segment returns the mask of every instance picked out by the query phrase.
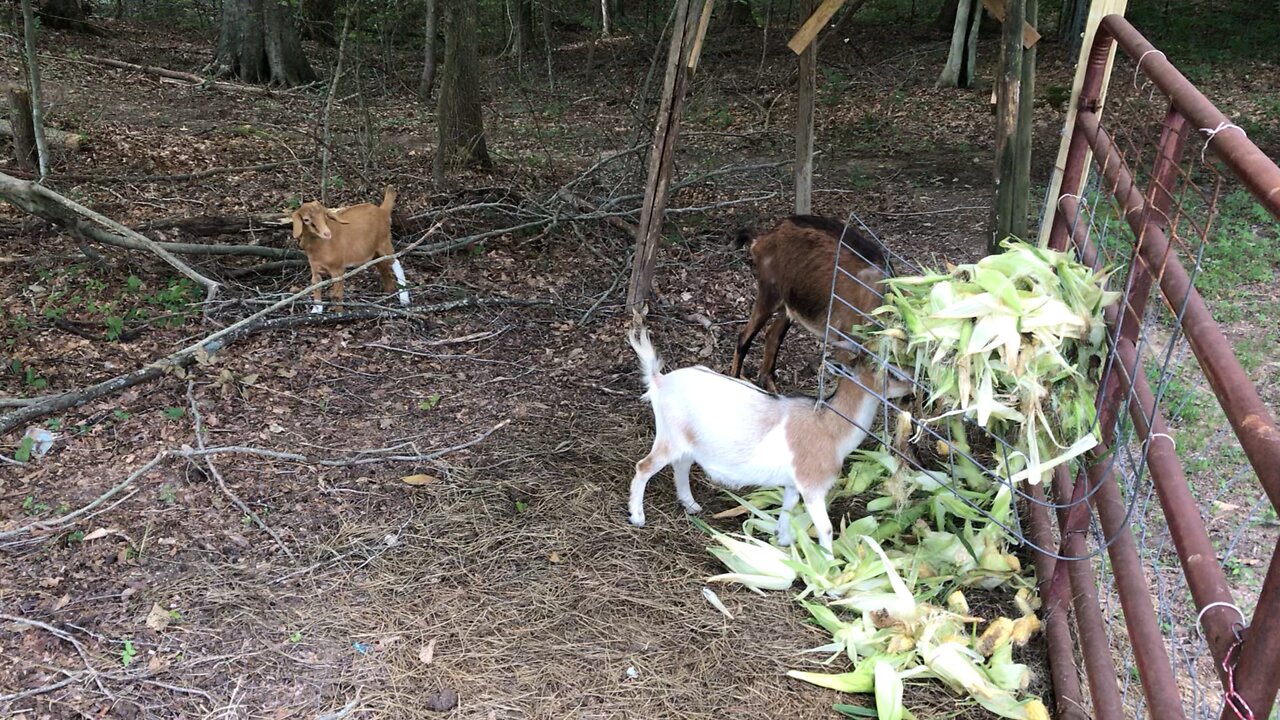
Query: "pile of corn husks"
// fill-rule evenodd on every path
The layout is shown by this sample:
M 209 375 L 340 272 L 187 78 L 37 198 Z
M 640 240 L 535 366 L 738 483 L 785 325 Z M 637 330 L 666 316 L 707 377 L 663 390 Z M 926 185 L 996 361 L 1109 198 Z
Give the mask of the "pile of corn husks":
M 847 693 L 874 693 L 879 720 L 913 718 L 903 703 L 904 681 L 936 678 L 1001 718 L 1048 719 L 1043 702 L 1026 694 L 1032 673 L 1012 656 L 1040 627 L 1032 582 L 1011 550 L 1007 528 L 1016 528 L 1013 488 L 1024 482 L 1039 483 L 1048 471 L 1092 448 L 1097 361 L 1105 355 L 1102 309 L 1119 296 L 1104 289 L 1107 276 L 1076 263 L 1070 256 L 1011 242 L 1004 253 L 941 273 L 893 279 L 880 314 L 884 329 L 857 328 L 872 351 L 901 368 L 911 368 L 928 395 L 921 400 L 921 418 L 900 413 L 892 447 L 905 451 L 914 425 L 932 425 L 951 443 L 937 442 L 945 467 L 930 471 L 915 470 L 886 447 L 860 451 L 827 502 L 833 506 L 843 497 L 873 494 L 864 517 L 842 520 L 831 557 L 812 540 L 807 515 L 793 514 L 796 544 L 781 550 L 760 537 L 774 537 L 782 491 L 768 488 L 739 499 L 737 513 L 749 513 L 741 535 L 729 536 L 699 523 L 719 544 L 709 549 L 730 571 L 709 580 L 738 583 L 755 591 L 791 589 L 798 579 L 805 587 L 796 597 L 832 641 L 809 652 L 823 654 L 831 673 L 791 671 L 790 676 Z M 979 618 L 971 612 L 964 591 L 974 587 L 1013 593 L 1018 617 Z M 969 458 L 965 419 L 1004 440 L 1010 449 L 978 467 Z M 867 714 L 863 708 L 835 706 L 853 717 Z

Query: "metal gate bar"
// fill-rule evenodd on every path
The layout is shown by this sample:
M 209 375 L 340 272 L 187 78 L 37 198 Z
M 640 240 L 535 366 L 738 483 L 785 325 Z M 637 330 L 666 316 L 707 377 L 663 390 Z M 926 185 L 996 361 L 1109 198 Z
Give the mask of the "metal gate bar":
M 1112 341 L 1112 371 L 1098 398 L 1104 444 L 1117 442 L 1112 432 L 1123 397 L 1146 452 L 1146 461 L 1211 652 L 1224 686 L 1224 719 L 1269 717 L 1280 680 L 1280 555 L 1273 552 L 1252 621 L 1237 617 L 1226 579 L 1172 444 L 1171 436 L 1142 370 L 1138 331 L 1153 284 L 1167 305 L 1178 309 L 1179 325 L 1271 504 L 1280 510 L 1280 432 L 1178 257 L 1168 234 L 1173 185 L 1190 128 L 1198 128 L 1210 149 L 1274 218 L 1280 219 L 1280 169 L 1121 16 L 1104 17 L 1091 49 L 1063 174 L 1064 191 L 1080 191 L 1090 155 L 1133 232 L 1133 252 L 1125 304 L 1108 315 Z M 1079 557 L 1089 513 L 1081 500 L 1091 494 L 1108 535 L 1116 539 L 1108 548 L 1143 690 L 1153 718 L 1184 717 L 1180 697 L 1157 621 L 1118 485 L 1101 453 L 1096 454 L 1088 473 L 1078 478 L 1073 489 L 1066 472 L 1055 473 L 1055 492 L 1060 503 L 1069 495 L 1075 503 L 1059 513 L 1061 556 Z M 1169 99 L 1169 107 L 1145 196 L 1101 121 L 1099 96 L 1113 42 L 1138 63 L 1137 69 Z M 1050 609 L 1060 608 L 1064 590 L 1071 593 L 1095 714 L 1101 718 L 1123 717 L 1115 689 L 1115 672 L 1097 599 L 1080 601 L 1095 592 L 1088 560 L 1058 561 L 1045 601 Z M 1077 195 L 1065 194 L 1056 201 L 1049 246 L 1064 250 L 1070 241 L 1088 262 L 1093 255 L 1087 227 L 1080 227 L 1081 205 Z M 1056 691 L 1061 716 L 1070 717 L 1071 687 Z M 1061 642 L 1061 633 L 1048 633 L 1049 643 Z M 1050 658 L 1063 658 L 1061 650 L 1051 650 Z

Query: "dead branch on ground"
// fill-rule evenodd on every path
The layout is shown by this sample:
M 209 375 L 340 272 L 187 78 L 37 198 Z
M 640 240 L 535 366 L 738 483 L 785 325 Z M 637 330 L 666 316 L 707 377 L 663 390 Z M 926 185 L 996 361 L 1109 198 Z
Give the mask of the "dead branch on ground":
M 132 243 L 135 248 L 149 251 L 159 256 L 184 275 L 201 285 L 206 291 L 206 301 L 213 300 L 221 284 L 204 276 L 152 240 L 41 185 L 0 173 L 0 197 L 29 212 L 78 233 L 94 227 L 90 222 L 107 228 L 118 235 L 122 241 Z
M 220 81 L 194 74 L 166 69 L 158 67 L 141 65 L 90 55 L 82 55 L 83 59 L 87 61 L 110 67 L 134 71 L 174 80 L 183 80 L 198 88 L 213 88 L 223 90 L 256 94 L 273 94 L 271 88 Z
M 245 515 L 252 519 L 261 529 L 268 533 L 285 554 L 295 560 L 294 554 L 279 535 L 263 521 L 259 515 L 255 512 L 227 486 L 221 474 L 215 466 L 211 457 L 205 455 L 203 459 L 209 473 L 217 483 L 219 487 Z M 194 396 L 194 382 L 188 379 L 187 388 L 187 400 L 192 413 L 195 439 L 197 443 L 197 449 L 202 451 L 207 450 L 204 439 L 204 429 L 198 403 Z
M 76 151 L 80 149 L 84 140 L 83 135 L 46 127 L 44 131 L 48 141 L 69 151 Z M 0 137 L 14 138 L 12 125 L 6 120 L 0 120 Z
M 247 446 L 225 446 L 199 449 L 187 448 L 162 450 L 147 462 L 86 505 L 57 518 L 36 521 L 20 527 L 0 532 L 0 540 L 8 540 L 35 532 L 56 533 L 66 530 L 82 517 L 87 515 L 113 498 L 167 459 L 178 458 L 190 461 L 221 455 L 244 454 L 265 458 L 319 466 L 344 467 L 380 462 L 430 462 L 454 452 L 469 448 L 483 441 L 510 423 L 509 418 L 465 442 L 423 454 L 362 456 L 330 459 L 311 459 L 304 455 Z M 0 619 L 8 618 L 0 614 Z
M 511 298 L 467 299 L 447 302 L 410 310 L 387 308 L 368 308 L 337 313 L 307 314 L 264 319 L 265 315 L 310 293 L 308 289 L 277 303 L 205 339 L 136 370 L 117 376 L 88 387 L 29 400 L 8 398 L 0 399 L 0 407 L 18 405 L 17 409 L 0 416 L 0 436 L 17 427 L 54 413 L 61 412 L 159 378 L 165 374 L 184 370 L 204 354 L 211 355 L 246 337 L 264 332 L 308 326 L 385 319 L 413 319 L 424 321 L 432 319 L 440 313 L 464 308 L 535 304 L 539 301 Z

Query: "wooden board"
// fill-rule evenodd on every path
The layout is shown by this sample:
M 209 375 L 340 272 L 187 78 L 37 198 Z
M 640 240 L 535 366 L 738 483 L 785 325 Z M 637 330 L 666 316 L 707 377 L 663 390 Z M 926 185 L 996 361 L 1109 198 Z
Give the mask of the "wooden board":
M 1087 159 L 1080 188 L 1062 188 L 1062 182 L 1072 131 L 1075 125 L 1080 94 L 1089 57 L 1097 30 L 1103 17 L 1112 14 L 1124 15 L 1129 0 L 1092 0 L 1086 22 L 1066 116 L 1058 154 L 1054 164 L 1039 233 L 1039 244 L 1047 245 L 1057 207 L 1058 200 L 1064 192 L 1074 195 L 1078 194 L 1087 180 L 1090 162 Z M 1099 101 L 1100 112 L 1104 102 L 1114 60 L 1115 45 L 1113 44 L 1108 60 Z
M 706 0 L 697 29 L 693 47 L 690 54 L 687 66 L 691 73 L 696 70 L 714 5 L 714 0 Z
M 820 31 L 847 0 L 824 0 L 801 26 L 787 45 L 795 54 L 799 55 L 809 47 Z
M 1006 12 L 1005 0 L 982 0 L 984 6 L 998 21 L 1003 22 Z M 1036 29 L 1029 23 L 1023 22 L 1023 47 L 1029 49 L 1039 42 L 1041 36 Z

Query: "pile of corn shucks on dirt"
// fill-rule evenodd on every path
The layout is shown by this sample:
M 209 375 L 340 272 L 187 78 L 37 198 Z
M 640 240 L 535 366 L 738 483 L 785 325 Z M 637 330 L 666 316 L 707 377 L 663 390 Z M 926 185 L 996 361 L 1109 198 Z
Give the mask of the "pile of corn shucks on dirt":
M 782 491 L 769 488 L 738 499 L 748 516 L 741 535 L 729 536 L 699 523 L 719 544 L 709 549 L 730 571 L 709 580 L 742 584 L 756 591 L 791 589 L 798 579 L 805 587 L 796 597 L 832 641 L 811 651 L 839 670 L 846 655 L 852 671 L 825 673 L 790 671 L 792 677 L 847 693 L 874 693 L 879 720 L 913 718 L 903 704 L 904 680 L 937 679 L 1002 718 L 1049 718 L 1042 701 L 1026 693 L 1032 674 L 1012 656 L 1040 629 L 1033 581 L 1012 552 L 1016 488 L 1043 480 L 1051 470 L 1095 446 L 1093 400 L 1105 347 L 1104 307 L 1119 297 L 1104 289 L 1108 275 L 1078 264 L 1071 256 L 1010 242 L 1004 253 L 940 273 L 894 279 L 877 316 L 882 326 L 855 329 L 869 349 L 901 368 L 912 368 L 922 389 L 917 418 L 899 412 L 891 446 L 860 451 L 829 499 L 874 493 L 864 517 L 844 519 L 831 557 L 811 540 L 807 515 L 794 514 L 796 544 L 784 550 L 769 543 L 776 526 Z M 975 618 L 963 593 L 970 588 L 1013 593 L 1019 617 Z M 901 458 L 924 437 L 934 447 L 936 470 L 920 471 Z M 971 455 L 965 427 L 979 426 L 995 437 L 985 459 Z M 864 708 L 837 704 L 836 709 L 854 717 L 868 714 Z

